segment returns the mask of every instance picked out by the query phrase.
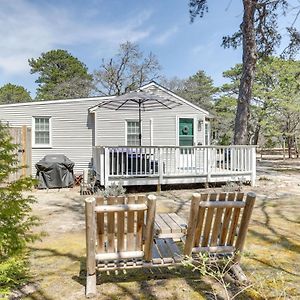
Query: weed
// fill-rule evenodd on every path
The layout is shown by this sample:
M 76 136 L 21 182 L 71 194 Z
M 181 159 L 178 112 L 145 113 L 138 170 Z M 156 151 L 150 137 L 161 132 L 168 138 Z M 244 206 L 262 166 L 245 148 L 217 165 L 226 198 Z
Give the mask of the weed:
M 199 271 L 202 276 L 208 276 L 216 282 L 218 286 L 216 288 L 213 284 L 211 293 L 215 300 L 220 298 L 220 294 L 221 292 L 226 300 L 233 300 L 239 295 L 252 286 L 252 284 L 248 283 L 241 284 L 237 285 L 236 282 L 231 275 L 233 267 L 237 264 L 233 261 L 233 257 L 216 257 L 215 255 L 203 253 L 199 253 L 196 258 L 189 258 L 182 263 L 187 266 L 193 268 L 193 271 Z
M 225 185 L 222 186 L 223 191 L 227 193 L 230 192 L 240 192 L 244 189 L 243 188 L 245 181 L 245 179 L 243 178 L 238 178 L 240 179 L 236 182 L 227 181 Z
M 120 181 L 118 184 L 113 183 L 112 185 L 107 187 L 104 189 L 99 191 L 98 194 L 99 194 L 104 197 L 107 198 L 110 196 L 116 197 L 117 196 L 121 196 L 125 195 L 126 190 L 122 185 Z
M 271 181 L 271 179 L 265 176 L 260 176 L 259 179 L 259 181 Z

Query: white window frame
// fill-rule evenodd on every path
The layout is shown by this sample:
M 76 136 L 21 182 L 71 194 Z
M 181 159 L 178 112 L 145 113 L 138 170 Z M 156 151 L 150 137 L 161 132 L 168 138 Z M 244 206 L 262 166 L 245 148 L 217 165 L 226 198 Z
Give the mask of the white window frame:
M 135 122 L 139 123 L 139 120 L 135 119 L 126 119 L 125 122 L 125 146 L 128 146 L 128 140 L 127 141 L 128 129 L 128 122 Z M 143 123 L 141 120 L 141 133 L 143 137 Z M 137 147 L 135 146 L 129 146 L 130 147 Z M 138 144 L 137 146 L 139 146 Z
M 52 117 L 48 116 L 33 116 L 32 119 L 32 147 L 35 148 L 52 148 Z M 49 144 L 37 144 L 35 141 L 35 122 L 36 118 L 42 118 L 49 119 Z
M 211 133 L 210 130 L 211 132 L 211 127 L 210 127 L 211 125 L 209 121 L 205 121 L 204 124 L 204 145 L 206 146 L 210 146 Z M 207 136 L 206 133 L 206 125 L 207 127 Z M 207 144 L 206 141 L 206 135 L 207 137 Z

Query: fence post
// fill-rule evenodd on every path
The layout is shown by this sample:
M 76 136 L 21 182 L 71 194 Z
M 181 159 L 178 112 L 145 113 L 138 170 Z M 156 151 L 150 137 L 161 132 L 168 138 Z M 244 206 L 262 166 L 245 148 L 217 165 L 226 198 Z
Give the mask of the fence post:
M 24 176 L 25 178 L 27 171 L 27 159 L 26 161 L 27 153 L 27 146 L 26 148 L 27 140 L 27 126 L 25 125 L 23 125 L 21 131 L 21 138 L 22 156 L 22 176 Z
M 90 298 L 96 295 L 96 268 L 95 245 L 95 231 L 96 227 L 95 220 L 95 202 L 96 202 L 94 197 L 90 197 L 85 200 L 86 227 L 86 266 L 87 270 L 86 285 L 86 297 Z
M 254 186 L 255 185 L 256 175 L 256 149 L 254 146 L 251 150 L 251 186 Z

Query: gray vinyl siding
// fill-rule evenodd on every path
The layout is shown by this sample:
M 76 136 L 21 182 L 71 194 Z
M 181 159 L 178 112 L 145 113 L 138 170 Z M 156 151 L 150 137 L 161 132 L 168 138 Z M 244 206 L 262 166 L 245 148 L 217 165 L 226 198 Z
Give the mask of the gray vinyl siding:
M 177 137 L 177 118 L 195 118 L 196 120 L 195 129 L 196 135 L 194 140 L 195 144 L 204 144 L 204 125 L 202 126 L 201 131 L 198 131 L 197 125 L 199 120 L 203 120 L 205 116 L 204 113 L 187 104 L 182 102 L 182 105 L 176 107 L 170 110 L 163 109 L 159 110 L 142 112 L 142 145 L 146 146 L 150 146 L 150 120 L 152 117 L 153 123 L 153 146 L 175 146 L 178 144 Z M 126 120 L 138 120 L 138 111 L 130 111 L 122 110 L 116 111 L 103 108 L 96 109 L 97 131 L 97 140 L 96 144 L 99 146 L 124 146 L 126 141 Z M 148 89 L 154 92 L 166 97 L 165 92 L 152 87 Z M 173 100 L 180 102 L 177 98 Z
M 36 175 L 35 164 L 47 154 L 63 154 L 76 163 L 74 171 L 77 173 L 81 173 L 83 169 L 91 166 L 92 150 L 94 143 L 94 115 L 88 113 L 88 108 L 100 102 L 99 98 L 92 98 L 90 99 L 61 101 L 57 101 L 57 103 L 50 102 L 32 104 L 12 105 L 4 105 L 0 106 L 0 120 L 4 122 L 8 122 L 11 127 L 18 127 L 23 125 L 32 126 L 32 117 L 51 117 L 52 129 L 52 148 L 46 148 L 33 147 L 32 152 L 32 174 Z
M 0 105 L 0 120 L 4 122 L 9 122 L 10 127 L 20 127 L 24 125 L 32 127 L 32 117 L 51 117 L 52 133 L 52 143 L 51 148 L 41 148 L 33 146 L 32 153 L 32 174 L 35 175 L 35 164 L 47 154 L 64 154 L 70 159 L 75 162 L 75 173 L 82 173 L 83 168 L 84 169 L 92 166 L 92 149 L 93 145 L 112 146 L 126 145 L 126 120 L 138 120 L 138 109 L 136 111 L 114 111 L 103 108 L 96 109 L 94 113 L 89 113 L 88 109 L 107 99 L 104 97 L 97 97 L 97 98 L 49 101 L 25 104 Z M 183 102 L 182 105 L 170 110 L 158 110 L 150 112 L 143 112 L 142 117 L 142 144 L 146 146 L 150 145 L 150 119 L 153 119 L 153 146 L 176 146 L 178 142 L 177 139 L 177 117 L 196 118 L 195 127 L 195 131 L 197 134 L 195 138 L 195 144 L 204 144 L 204 125 L 201 131 L 197 131 L 197 126 L 198 120 L 204 120 L 207 113 Z M 144 89 L 149 90 L 164 96 L 171 97 L 164 91 L 154 86 L 150 86 Z

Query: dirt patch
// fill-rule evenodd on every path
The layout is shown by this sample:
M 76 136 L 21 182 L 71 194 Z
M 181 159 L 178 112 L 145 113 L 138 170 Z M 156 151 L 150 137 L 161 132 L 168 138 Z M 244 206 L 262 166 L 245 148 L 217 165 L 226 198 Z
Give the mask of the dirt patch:
M 282 298 L 293 299 L 300 298 L 300 185 L 300 169 L 298 174 L 299 161 L 294 161 L 295 166 L 292 172 L 282 172 L 277 170 L 279 165 L 283 168 L 293 168 L 293 162 L 289 161 L 275 161 L 263 161 L 258 163 L 257 185 L 255 187 L 245 186 L 244 191 L 254 190 L 258 196 L 247 240 L 245 256 L 241 261 L 244 269 L 254 283 L 256 292 L 250 291 L 243 293 L 239 299 L 278 299 Z M 34 191 L 38 201 L 34 206 L 34 212 L 42 218 L 42 224 L 40 230 L 46 231 L 47 235 L 42 241 L 34 243 L 31 247 L 31 266 L 32 282 L 38 286 L 37 290 L 24 299 L 84 299 L 85 274 L 84 197 L 80 196 L 78 189 L 56 191 Z M 211 283 L 198 274 L 183 268 L 182 269 L 142 270 L 100 276 L 97 285 L 98 299 L 212 299 L 212 293 Z M 222 191 L 220 187 L 206 190 L 200 185 L 191 189 L 162 191 L 158 196 L 158 212 L 175 212 L 187 219 L 189 210 L 192 193 L 207 191 Z

